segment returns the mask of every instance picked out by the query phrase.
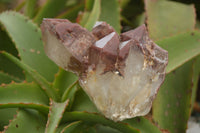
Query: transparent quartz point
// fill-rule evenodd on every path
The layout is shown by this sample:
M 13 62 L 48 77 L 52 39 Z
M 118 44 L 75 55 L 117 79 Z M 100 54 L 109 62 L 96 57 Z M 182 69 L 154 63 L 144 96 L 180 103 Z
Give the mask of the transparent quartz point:
M 95 104 L 99 111 L 106 116 L 106 117 L 115 121 L 120 121 L 124 119 L 145 115 L 151 110 L 152 102 L 156 95 L 160 86 L 163 82 L 165 77 L 165 69 L 168 62 L 168 52 L 156 45 L 149 37 L 145 25 L 143 25 L 133 30 L 123 33 L 119 36 L 113 28 L 108 24 L 104 22 L 97 22 L 93 28 L 94 29 L 90 32 L 76 24 L 74 24 L 66 20 L 49 19 L 51 24 L 44 19 L 42 26 L 43 37 L 45 42 L 45 50 L 48 56 L 56 63 L 67 70 L 74 72 L 79 76 L 79 83 L 90 98 Z M 52 21 L 56 25 L 61 25 L 61 29 L 56 26 L 52 26 Z M 70 36 L 63 36 L 67 33 L 70 33 Z M 54 41 L 50 40 L 54 37 Z M 57 51 L 55 49 L 59 47 Z
M 59 66 L 66 70 L 71 71 L 77 74 L 78 75 L 84 68 L 88 61 L 88 50 L 95 41 L 95 37 L 88 31 L 86 29 L 75 23 L 71 23 L 71 22 L 65 19 L 44 19 L 41 25 L 42 34 L 42 38 L 45 44 L 44 47 L 46 53 L 48 57 L 52 60 Z

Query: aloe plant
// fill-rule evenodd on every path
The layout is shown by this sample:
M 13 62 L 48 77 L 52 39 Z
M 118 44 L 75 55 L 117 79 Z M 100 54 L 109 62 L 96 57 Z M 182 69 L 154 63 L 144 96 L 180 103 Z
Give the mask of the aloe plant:
M 55 133 L 74 133 L 79 132 L 98 133 L 102 132 L 113 133 L 157 133 L 166 132 L 179 133 L 186 132 L 188 119 L 191 115 L 195 99 L 200 70 L 200 35 L 199 26 L 194 24 L 199 21 L 194 6 L 178 2 L 163 0 L 146 0 L 142 1 L 120 0 L 75 0 L 71 5 L 69 0 L 48 0 L 42 5 L 38 4 L 36 0 L 27 0 L 14 6 L 11 11 L 6 11 L 7 3 L 0 2 L 3 11 L 0 14 L 0 85 L 0 131 L 7 133 L 24 133 L 28 132 Z M 63 18 L 68 19 L 72 22 L 77 22 L 90 31 L 97 21 L 104 21 L 111 25 L 115 30 L 119 34 L 124 31 L 135 28 L 144 23 L 146 24 L 150 36 L 159 46 L 168 51 L 169 57 L 169 61 L 166 70 L 166 78 L 157 95 L 152 108 L 152 112 L 147 115 L 116 122 L 106 118 L 98 111 L 96 107 L 78 83 L 78 77 L 72 73 L 64 70 L 60 68 L 47 57 L 44 51 L 40 25 L 44 18 Z

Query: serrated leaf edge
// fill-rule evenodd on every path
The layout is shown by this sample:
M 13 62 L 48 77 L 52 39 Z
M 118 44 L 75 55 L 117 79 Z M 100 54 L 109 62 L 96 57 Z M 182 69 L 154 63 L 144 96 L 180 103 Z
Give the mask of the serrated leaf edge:
M 48 119 L 46 125 L 45 133 L 47 133 L 47 128 L 49 127 L 50 119 L 49 119 L 52 112 L 53 105 L 55 101 L 53 101 L 50 97 L 50 106 L 48 115 Z M 56 126 L 55 130 L 58 128 L 59 124 L 60 123 L 65 111 L 65 110 L 67 107 L 69 103 L 69 100 L 64 101 L 66 102 L 62 102 L 66 104 L 65 105 L 64 109 L 63 109 L 60 117 Z M 54 132 L 53 130 L 52 132 Z
M 22 14 L 18 12 L 10 10 L 6 10 L 8 11 L 5 11 L 1 13 L 0 12 L 0 16 L 3 14 L 10 14 L 14 16 L 17 15 L 21 18 L 26 22 L 27 22 L 33 26 L 36 32 L 40 32 L 39 33 L 41 36 L 41 31 L 39 27 L 30 19 L 26 16 L 25 16 Z M 5 29 L 5 31 L 8 35 L 11 40 L 15 45 L 14 45 L 17 50 L 19 49 L 16 44 L 16 43 L 11 36 L 7 29 L 1 21 L 0 22 L 2 24 Z M 43 45 L 43 42 L 41 38 L 39 39 L 42 43 Z M 18 50 L 18 57 L 20 57 L 20 54 Z
M 6 131 L 10 126 L 12 122 L 13 121 L 17 119 L 18 118 L 19 110 L 19 108 L 16 112 L 18 113 L 16 114 L 15 114 L 12 120 L 9 120 L 9 124 L 6 126 L 4 126 L 4 130 L 1 132 L 0 133 L 6 133 Z

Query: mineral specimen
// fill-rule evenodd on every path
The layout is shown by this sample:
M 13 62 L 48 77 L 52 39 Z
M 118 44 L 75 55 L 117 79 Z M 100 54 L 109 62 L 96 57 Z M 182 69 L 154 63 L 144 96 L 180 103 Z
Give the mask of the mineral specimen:
M 41 26 L 43 38 L 45 45 L 45 52 L 55 63 L 64 69 L 73 72 L 79 76 L 79 83 L 99 110 L 107 117 L 115 121 L 119 121 L 128 118 L 145 115 L 149 112 L 152 105 L 152 102 L 156 95 L 160 86 L 164 80 L 165 76 L 165 68 L 168 62 L 168 53 L 153 42 L 149 37 L 145 25 L 143 25 L 133 30 L 123 33 L 119 36 L 111 26 L 104 22 L 97 22 L 91 32 L 88 31 L 77 24 L 71 23 L 70 21 L 61 19 L 44 19 Z

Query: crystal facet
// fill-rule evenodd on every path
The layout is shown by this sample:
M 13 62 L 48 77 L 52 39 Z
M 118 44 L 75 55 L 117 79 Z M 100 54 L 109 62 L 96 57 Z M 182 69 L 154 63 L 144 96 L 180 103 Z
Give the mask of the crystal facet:
M 164 80 L 165 76 L 165 68 L 168 62 L 168 52 L 156 45 L 149 37 L 145 25 L 143 25 L 133 30 L 123 33 L 119 36 L 111 26 L 104 22 L 97 22 L 91 32 L 88 31 L 77 24 L 72 23 L 67 20 L 57 19 L 44 19 L 41 26 L 46 54 L 58 65 L 66 70 L 76 73 L 79 77 L 79 83 L 99 110 L 107 117 L 115 121 L 119 121 L 128 118 L 145 115 L 150 111 L 153 99 L 154 99 L 160 86 Z

